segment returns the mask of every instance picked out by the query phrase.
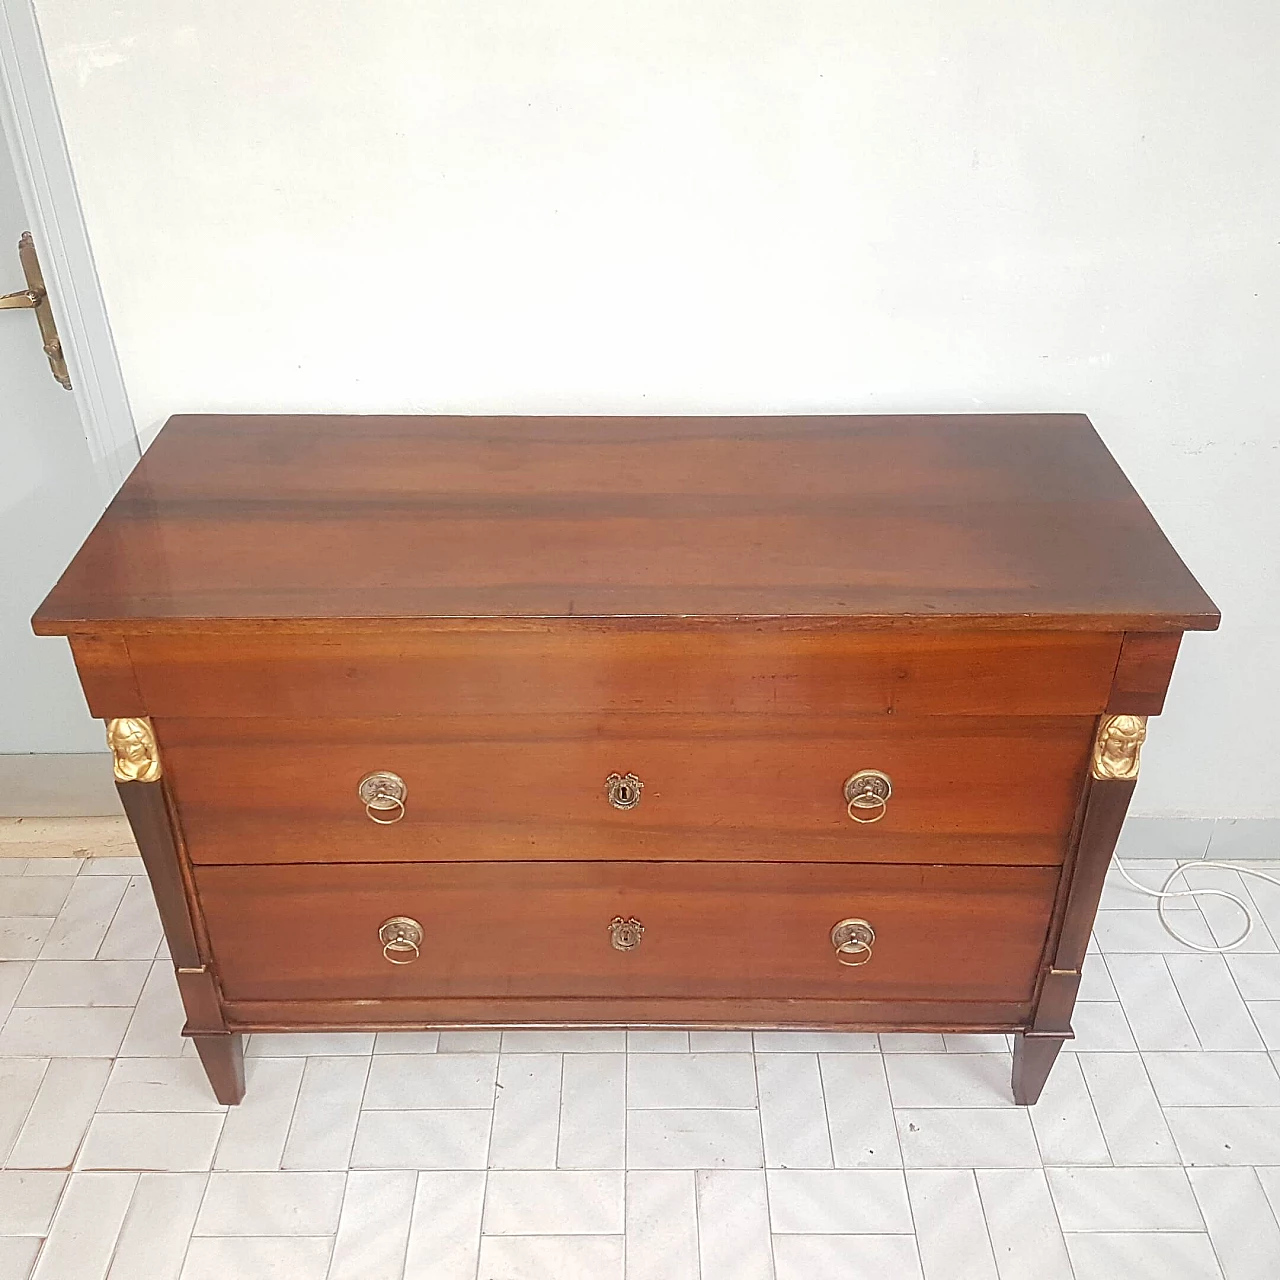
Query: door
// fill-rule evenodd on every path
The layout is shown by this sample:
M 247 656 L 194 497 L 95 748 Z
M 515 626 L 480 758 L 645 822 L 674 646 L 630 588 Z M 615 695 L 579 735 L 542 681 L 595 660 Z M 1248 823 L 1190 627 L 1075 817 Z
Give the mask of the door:
M 32 636 L 28 619 L 100 514 L 108 497 L 105 479 L 92 459 L 74 397 L 53 378 L 33 311 L 0 309 L 0 815 L 41 812 L 31 797 L 30 782 L 47 774 L 49 785 L 39 787 L 57 813 L 55 777 L 67 762 L 22 760 L 32 753 L 62 757 L 105 750 L 101 725 L 90 717 L 79 687 L 67 644 Z M 11 157 L 0 133 L 0 295 L 27 287 L 18 254 L 18 240 L 28 226 Z M 110 798 L 109 784 L 100 793 Z

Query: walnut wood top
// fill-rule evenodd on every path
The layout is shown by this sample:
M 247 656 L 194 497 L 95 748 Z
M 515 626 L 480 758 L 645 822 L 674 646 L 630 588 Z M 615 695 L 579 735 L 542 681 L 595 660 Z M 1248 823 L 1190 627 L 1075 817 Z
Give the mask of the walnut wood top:
M 209 416 L 172 417 L 33 620 L 38 634 L 277 625 L 328 630 L 361 624 L 524 626 L 545 619 L 811 620 L 815 626 L 961 625 L 967 627 L 1168 631 L 1216 628 L 1218 611 L 1182 563 L 1086 418 L 1078 414 L 869 417 L 568 418 Z

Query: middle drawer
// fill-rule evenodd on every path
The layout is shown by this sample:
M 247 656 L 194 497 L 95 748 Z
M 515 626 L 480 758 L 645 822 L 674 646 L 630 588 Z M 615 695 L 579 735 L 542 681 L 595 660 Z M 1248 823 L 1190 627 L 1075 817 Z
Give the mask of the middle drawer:
M 585 859 L 945 862 L 1056 865 L 1062 862 L 1094 726 L 1092 718 L 880 717 L 782 726 L 744 718 L 732 728 L 691 718 L 679 730 L 635 723 L 605 732 L 580 723 L 546 722 L 447 732 L 439 721 L 263 721 L 157 720 L 157 731 L 191 857 L 197 864 Z M 878 771 L 892 782 L 885 806 L 848 810 L 846 783 L 864 769 Z M 357 791 L 363 778 L 381 771 L 403 782 L 403 807 L 367 810 Z M 610 796 L 609 778 L 628 780 Z

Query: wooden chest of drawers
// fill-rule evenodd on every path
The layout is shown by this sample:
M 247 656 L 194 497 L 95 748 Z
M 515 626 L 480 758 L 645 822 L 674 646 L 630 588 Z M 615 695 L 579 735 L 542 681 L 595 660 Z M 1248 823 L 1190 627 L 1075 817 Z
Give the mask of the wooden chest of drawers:
M 1215 628 L 1219 616 L 1082 416 L 661 419 L 178 417 L 168 423 L 34 619 L 37 633 L 68 636 L 92 712 L 107 720 L 120 791 L 154 885 L 194 1040 L 222 1102 L 242 1097 L 241 1034 L 249 1030 L 519 1025 L 749 1026 L 1017 1032 L 1014 1097 L 1033 1103 L 1065 1038 L 1104 875 L 1136 778 L 1147 717 L 1160 711 L 1183 630 Z

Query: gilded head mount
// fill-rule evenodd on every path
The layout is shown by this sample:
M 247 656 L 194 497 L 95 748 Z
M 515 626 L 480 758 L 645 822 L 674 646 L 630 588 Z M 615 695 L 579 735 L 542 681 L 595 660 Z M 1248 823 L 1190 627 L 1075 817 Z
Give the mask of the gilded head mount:
M 148 718 L 117 718 L 108 721 L 106 727 L 107 742 L 113 754 L 114 776 L 118 782 L 155 782 L 161 778 L 160 756 L 151 722 Z
M 1104 716 L 1099 725 L 1092 758 L 1092 776 L 1101 780 L 1134 780 L 1139 774 L 1140 752 L 1147 732 L 1147 716 L 1118 714 Z

